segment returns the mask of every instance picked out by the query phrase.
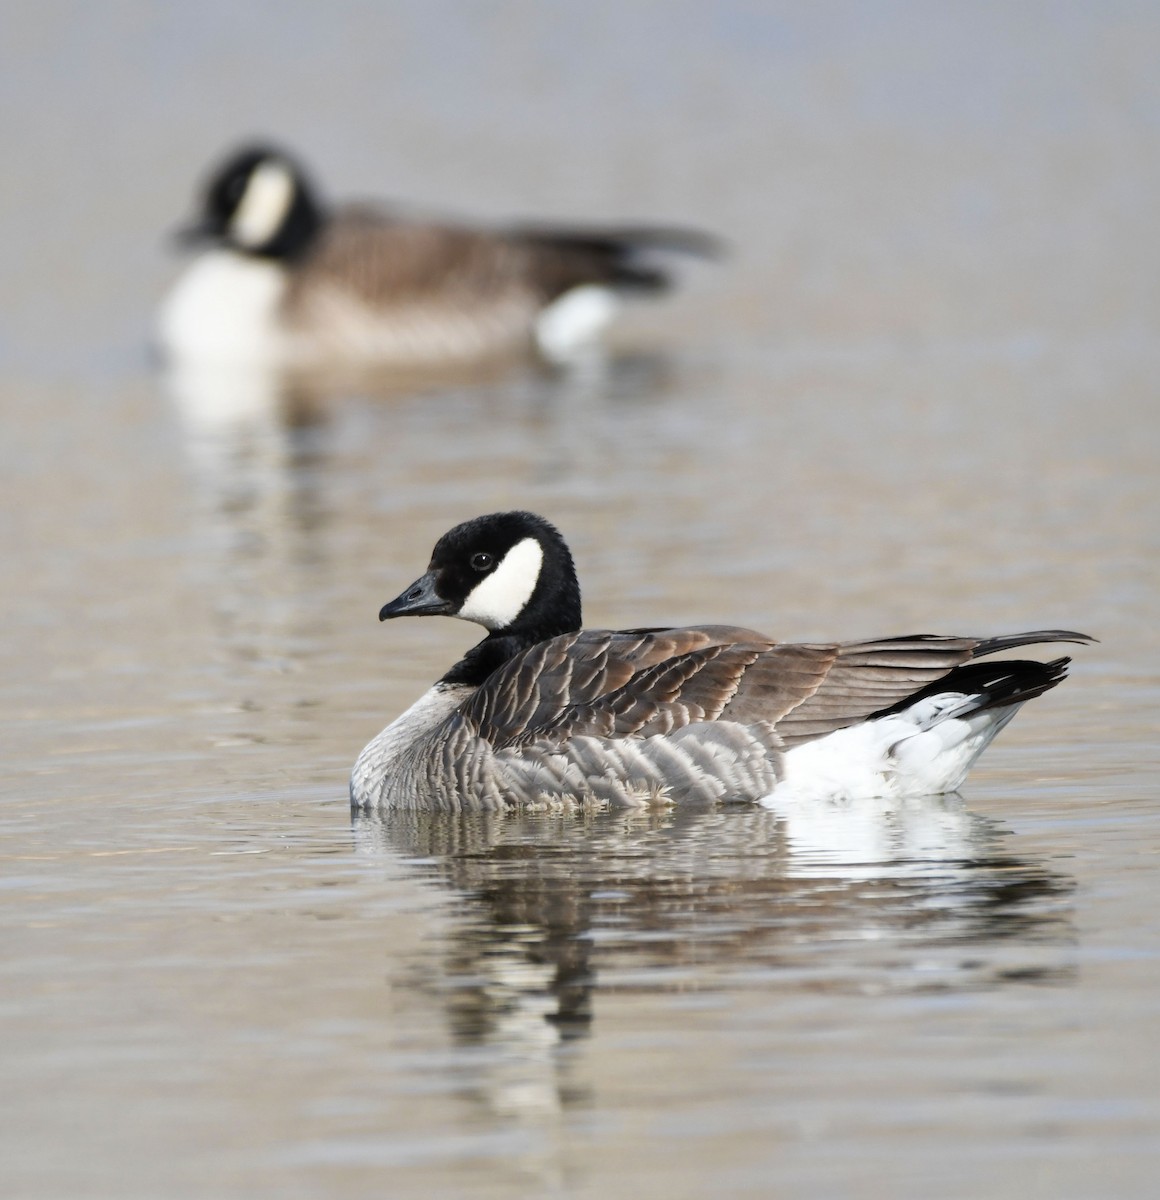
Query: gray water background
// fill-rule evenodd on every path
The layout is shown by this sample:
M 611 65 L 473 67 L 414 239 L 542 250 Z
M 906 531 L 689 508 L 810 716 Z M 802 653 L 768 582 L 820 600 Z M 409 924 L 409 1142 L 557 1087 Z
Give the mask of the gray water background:
M 1160 921 L 1157 917 L 1160 450 L 1160 9 L 1148 3 L 594 3 L 157 5 L 10 2 L 0 14 L 0 468 L 0 1194 L 13 1197 L 1154 1196 L 1160 1161 Z M 1065 685 L 1029 707 L 986 756 L 959 800 L 811 811 L 350 822 L 345 777 L 360 746 L 471 642 L 471 629 L 452 622 L 376 623 L 376 609 L 421 571 L 435 537 L 467 515 L 517 505 L 548 513 L 574 545 L 592 625 L 731 620 L 789 639 L 1064 626 L 1097 634 Z M 299 148 L 332 196 L 387 196 L 471 215 L 686 221 L 724 234 L 733 254 L 623 325 L 608 374 L 554 381 L 535 375 L 390 391 L 347 383 L 274 401 L 267 381 L 237 380 L 240 408 L 226 416 L 162 380 L 146 353 L 153 306 L 177 269 L 164 235 L 189 212 L 193 180 L 238 137 L 257 132 Z

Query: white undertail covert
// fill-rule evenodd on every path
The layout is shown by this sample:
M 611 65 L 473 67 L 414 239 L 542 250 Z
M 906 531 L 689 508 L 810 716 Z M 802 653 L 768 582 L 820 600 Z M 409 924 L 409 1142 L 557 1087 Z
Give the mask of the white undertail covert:
M 605 331 L 615 318 L 621 307 L 620 301 L 610 288 L 593 283 L 572 288 L 547 306 L 538 317 L 535 324 L 535 338 L 541 353 L 552 362 L 563 363 L 598 346 Z
M 853 801 L 875 798 L 902 799 L 957 791 L 976 759 L 1021 707 L 1020 703 L 980 709 L 981 696 L 950 692 L 924 698 L 900 712 L 850 726 L 785 752 L 784 775 L 772 794 L 776 800 L 829 798 Z

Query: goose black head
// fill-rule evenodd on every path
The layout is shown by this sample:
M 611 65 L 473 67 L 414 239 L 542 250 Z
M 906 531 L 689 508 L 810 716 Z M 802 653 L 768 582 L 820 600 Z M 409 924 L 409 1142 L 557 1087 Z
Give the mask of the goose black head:
M 514 511 L 478 517 L 453 528 L 436 542 L 427 573 L 380 610 L 380 620 L 407 615 L 449 615 L 472 621 L 486 628 L 493 637 L 517 638 L 526 645 L 581 628 L 580 592 L 571 555 L 559 531 L 543 518 L 528 512 Z
M 186 242 L 213 241 L 253 256 L 276 259 L 294 259 L 305 251 L 318 233 L 324 216 L 303 169 L 288 154 L 271 146 L 255 144 L 237 150 L 212 173 L 203 191 L 201 214 L 194 224 L 180 231 L 179 238 Z

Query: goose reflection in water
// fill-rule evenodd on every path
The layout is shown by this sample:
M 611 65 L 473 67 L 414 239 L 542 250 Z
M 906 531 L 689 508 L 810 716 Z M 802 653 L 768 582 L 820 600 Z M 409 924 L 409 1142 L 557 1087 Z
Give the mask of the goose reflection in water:
M 264 370 L 185 367 L 162 376 L 163 389 L 178 414 L 191 481 L 192 524 L 207 553 L 191 559 L 212 610 L 219 639 L 231 656 L 248 663 L 258 659 L 285 665 L 293 648 L 309 636 L 315 615 L 304 599 L 315 595 L 329 563 L 326 539 L 320 536 L 330 519 L 321 477 L 326 451 L 325 411 L 318 393 Z
M 240 366 L 193 362 L 170 364 L 160 374 L 161 387 L 179 417 L 190 466 L 204 492 L 227 499 L 243 488 L 255 498 L 283 493 L 307 447 L 316 458 L 344 404 L 354 397 L 390 412 L 393 405 L 419 401 L 405 428 L 392 427 L 392 473 L 402 480 L 414 466 L 446 451 L 449 420 L 457 426 L 457 436 L 473 443 L 491 437 L 497 452 L 509 450 L 514 431 L 528 440 L 528 481 L 552 479 L 587 469 L 577 452 L 579 430 L 588 430 L 604 408 L 639 407 L 666 397 L 684 378 L 670 357 L 661 351 L 608 354 L 563 372 L 527 365 L 471 370 L 305 372 L 252 364 Z
M 492 1108 L 558 1109 L 572 1097 L 565 1044 L 588 1033 L 600 991 L 651 993 L 785 988 L 865 993 L 957 990 L 1066 981 L 1072 977 L 1071 879 L 1009 849 L 1009 834 L 992 820 L 969 812 L 956 795 L 899 803 L 798 805 L 783 812 L 734 808 L 578 816 L 418 813 L 354 814 L 356 846 L 369 856 L 388 856 L 462 897 L 439 970 L 417 967 L 414 986 L 437 991 L 456 1039 L 500 1051 L 486 1089 Z

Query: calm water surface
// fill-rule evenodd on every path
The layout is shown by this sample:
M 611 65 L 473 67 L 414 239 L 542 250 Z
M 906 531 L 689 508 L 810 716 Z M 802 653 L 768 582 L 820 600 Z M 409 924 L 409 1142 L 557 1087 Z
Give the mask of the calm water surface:
M 212 8 L 178 18 L 127 3 L 99 27 L 68 5 L 29 6 L 12 30 L 5 87 L 28 123 L 4 134 L 18 173 L 0 205 L 3 514 L 0 518 L 0 1067 L 0 1191 L 12 1197 L 1152 1196 L 1160 1164 L 1160 920 L 1157 916 L 1160 447 L 1159 22 L 1149 7 L 834 6 L 824 20 L 787 7 L 637 5 L 455 7 L 455 21 L 417 4 L 245 18 Z M 465 516 L 517 504 L 552 516 L 573 543 L 591 625 L 730 620 L 791 639 L 1066 626 L 1097 634 L 1065 685 L 1027 708 L 976 769 L 963 796 L 911 803 L 559 817 L 350 817 L 345 778 L 359 748 L 472 642 L 471 628 L 452 622 L 376 623 L 377 608 L 423 570 L 434 538 Z M 401 194 L 477 211 L 675 218 L 715 227 L 735 243 L 734 259 L 630 322 L 606 371 L 399 387 L 353 382 L 293 386 L 255 377 L 165 379 L 143 362 L 150 310 L 168 272 L 159 233 L 183 214 L 190 178 L 232 135 L 269 128 L 302 148 L 338 192 Z M 237 56 L 261 34 L 262 55 L 242 71 Z M 312 100 L 311 71 L 336 83 Z

